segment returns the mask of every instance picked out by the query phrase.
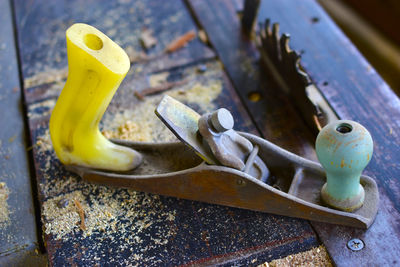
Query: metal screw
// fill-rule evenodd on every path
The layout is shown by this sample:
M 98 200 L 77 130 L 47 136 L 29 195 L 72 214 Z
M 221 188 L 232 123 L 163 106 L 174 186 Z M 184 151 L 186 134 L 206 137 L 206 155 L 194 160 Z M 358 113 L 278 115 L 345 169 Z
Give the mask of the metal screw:
M 215 129 L 219 132 L 224 132 L 233 128 L 234 124 L 234 121 L 232 115 L 228 110 L 224 108 L 220 108 L 212 113 L 211 118 L 212 125 L 213 125 Z
M 351 249 L 353 251 L 358 251 L 364 248 L 364 243 L 361 239 L 355 238 L 348 241 L 347 245 L 349 249 Z

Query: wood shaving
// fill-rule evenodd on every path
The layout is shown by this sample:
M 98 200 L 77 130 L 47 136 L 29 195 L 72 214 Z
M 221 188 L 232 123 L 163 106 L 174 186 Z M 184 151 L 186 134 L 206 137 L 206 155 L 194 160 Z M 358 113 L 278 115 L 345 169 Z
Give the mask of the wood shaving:
M 275 260 L 259 265 L 259 267 L 274 267 L 307 266 L 322 266 L 329 267 L 333 266 L 330 258 L 327 252 L 325 247 L 322 245 L 307 251 L 291 255 L 284 258 Z
M 174 52 L 179 49 L 186 45 L 186 44 L 192 40 L 196 37 L 196 32 L 193 30 L 190 31 L 172 41 L 170 44 L 168 44 L 165 50 L 165 52 L 169 53 Z
M 135 91 L 134 94 L 138 99 L 143 100 L 145 96 L 150 95 L 156 94 L 162 92 L 169 90 L 174 87 L 177 86 L 183 85 L 183 84 L 187 83 L 187 80 L 181 80 L 183 81 L 171 82 L 166 82 L 157 86 L 149 88 L 147 88 L 139 92 L 140 91 Z
M 80 217 L 80 226 L 81 230 L 85 231 L 86 230 L 85 221 L 85 214 L 83 209 L 79 201 L 75 199 L 74 198 L 74 203 L 78 211 L 78 213 Z

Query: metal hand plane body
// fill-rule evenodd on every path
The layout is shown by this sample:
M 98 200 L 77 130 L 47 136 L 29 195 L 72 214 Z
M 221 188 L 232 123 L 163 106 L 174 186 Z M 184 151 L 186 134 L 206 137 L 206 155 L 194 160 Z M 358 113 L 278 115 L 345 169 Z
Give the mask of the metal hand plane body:
M 119 144 L 133 149 L 141 154 L 143 161 L 139 167 L 129 172 L 107 172 L 74 165 L 67 166 L 68 169 L 78 174 L 87 181 L 114 186 L 131 188 L 136 190 L 187 199 L 306 219 L 367 229 L 373 222 L 377 211 L 379 199 L 377 185 L 371 177 L 361 176 L 360 182 L 365 192 L 365 201 L 363 206 L 354 212 L 344 212 L 324 206 L 321 200 L 321 189 L 326 181 L 326 174 L 320 164 L 295 155 L 264 139 L 248 133 L 233 131 L 233 120 L 225 109 L 201 116 L 188 107 L 166 95 L 156 110 L 156 114 L 182 142 L 160 143 L 139 143 L 124 141 L 114 141 Z

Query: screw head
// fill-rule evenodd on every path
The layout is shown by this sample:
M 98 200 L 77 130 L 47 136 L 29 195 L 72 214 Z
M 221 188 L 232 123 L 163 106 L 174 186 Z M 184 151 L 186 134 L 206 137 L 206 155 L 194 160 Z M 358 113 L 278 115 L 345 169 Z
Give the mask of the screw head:
M 234 121 L 232 115 L 228 110 L 224 108 L 220 108 L 212 113 L 211 118 L 211 122 L 215 129 L 219 132 L 224 132 L 233 128 L 234 124 Z
M 347 246 L 350 250 L 354 251 L 358 251 L 363 249 L 364 247 L 364 243 L 361 239 L 355 238 L 348 241 Z

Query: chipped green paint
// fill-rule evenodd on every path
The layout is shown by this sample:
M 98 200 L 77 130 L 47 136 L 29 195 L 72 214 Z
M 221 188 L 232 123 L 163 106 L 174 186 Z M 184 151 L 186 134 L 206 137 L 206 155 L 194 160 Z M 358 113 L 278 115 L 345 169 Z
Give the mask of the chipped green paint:
M 322 199 L 329 205 L 341 210 L 350 211 L 354 210 L 362 206 L 364 199 L 364 190 L 360 183 L 360 175 L 369 162 L 373 152 L 373 142 L 370 134 L 361 124 L 348 120 L 339 120 L 329 124 L 322 129 L 317 138 L 316 145 L 317 156 L 326 171 L 327 177 L 327 183 L 323 186 L 322 193 Z

